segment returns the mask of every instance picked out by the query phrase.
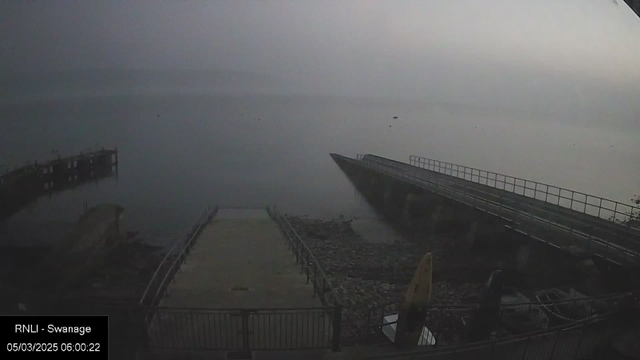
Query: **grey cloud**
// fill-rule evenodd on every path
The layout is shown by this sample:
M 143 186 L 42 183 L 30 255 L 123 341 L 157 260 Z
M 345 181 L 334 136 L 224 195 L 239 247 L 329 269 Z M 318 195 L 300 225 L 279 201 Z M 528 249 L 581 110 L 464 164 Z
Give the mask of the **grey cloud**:
M 284 1 L 279 2 L 223 1 L 128 2 L 108 1 L 4 2 L 0 4 L 0 72 L 94 69 L 206 69 L 261 73 L 278 80 L 274 87 L 284 92 L 408 98 L 489 103 L 505 106 L 512 104 L 540 108 L 580 106 L 583 112 L 608 98 L 608 106 L 625 107 L 623 112 L 631 114 L 638 108 L 626 100 L 637 94 L 640 69 L 630 66 L 640 55 L 640 48 L 634 36 L 640 29 L 640 22 L 630 9 L 601 0 L 492 1 L 459 2 L 417 2 L 363 1 L 318 2 Z

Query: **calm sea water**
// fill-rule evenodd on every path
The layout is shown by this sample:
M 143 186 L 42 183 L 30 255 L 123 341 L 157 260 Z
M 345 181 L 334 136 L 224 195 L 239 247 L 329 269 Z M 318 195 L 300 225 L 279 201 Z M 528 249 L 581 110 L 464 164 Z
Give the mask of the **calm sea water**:
M 52 149 L 65 156 L 101 146 L 120 149 L 119 176 L 42 199 L 0 225 L 0 242 L 15 244 L 49 243 L 60 239 L 81 213 L 84 202 L 94 205 L 105 201 L 125 206 L 125 225 L 149 242 L 165 244 L 182 232 L 205 206 L 263 207 L 275 203 L 290 213 L 327 217 L 339 215 L 365 217 L 374 216 L 373 212 L 355 192 L 347 179 L 329 157 L 331 151 L 354 157 L 356 153 L 372 153 L 407 161 L 410 153 L 545 182 L 625 202 L 640 190 L 640 135 L 600 126 L 577 126 L 569 119 L 548 116 L 543 118 L 504 111 L 421 103 L 290 96 L 134 95 L 58 101 L 44 101 L 0 106 L 0 163 L 11 167 L 29 160 L 45 160 L 52 157 Z

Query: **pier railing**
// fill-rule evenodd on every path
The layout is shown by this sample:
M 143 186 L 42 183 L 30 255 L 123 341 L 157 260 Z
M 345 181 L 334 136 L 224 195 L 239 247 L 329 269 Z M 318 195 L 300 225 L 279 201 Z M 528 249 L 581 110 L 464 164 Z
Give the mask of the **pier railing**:
M 627 204 L 597 196 L 544 183 L 460 165 L 418 156 L 410 155 L 409 160 L 410 165 L 473 182 L 479 184 L 531 198 L 593 216 L 623 224 L 630 227 L 634 225 L 630 218 L 636 214 L 640 214 L 640 207 Z
M 617 263 L 634 266 L 640 265 L 640 229 L 622 225 L 595 217 L 586 216 L 581 213 L 562 208 L 558 208 L 545 202 L 523 201 L 508 192 L 466 181 L 432 171 L 426 171 L 427 164 L 418 160 L 412 165 L 372 155 L 358 155 L 359 163 L 364 167 L 387 176 L 425 188 L 458 202 L 507 220 L 514 230 L 551 245 L 568 251 L 578 248 Z
M 188 256 L 197 238 L 208 223 L 217 213 L 218 208 L 217 205 L 214 209 L 208 208 L 203 211 L 189 228 L 184 237 L 179 237 L 158 266 L 147 286 L 139 302 L 140 305 L 149 306 L 158 306 L 161 299 L 168 292 L 168 286 Z
M 459 346 L 443 346 L 443 347 L 382 354 L 370 354 L 364 358 L 369 359 L 406 360 L 439 359 L 475 360 L 480 359 L 528 359 L 551 360 L 582 359 L 592 355 L 598 344 L 606 336 L 610 320 L 610 316 L 601 316 L 547 330 L 524 334 L 508 338 L 496 339 Z
M 294 254 L 296 261 L 300 266 L 300 273 L 305 274 L 307 283 L 311 282 L 313 286 L 314 292 L 313 296 L 318 296 L 324 306 L 334 306 L 340 304 L 338 297 L 333 288 L 330 280 L 322 269 L 320 264 L 311 251 L 298 234 L 290 223 L 286 216 L 281 214 L 275 204 L 273 209 L 267 209 L 269 214 L 279 227 L 290 249 Z
M 192 351 L 197 350 L 225 350 L 229 351 L 330 349 L 335 347 L 333 333 L 335 307 L 327 308 L 318 307 L 314 308 L 293 308 L 259 309 L 240 308 L 234 309 L 187 309 L 169 308 L 147 309 L 156 313 L 148 327 L 148 348 L 153 349 L 171 349 Z
M 7 293 L 12 299 L 0 299 L 0 305 L 7 300 L 7 308 L 0 306 L 0 314 L 14 314 L 109 315 L 113 322 L 109 332 L 114 346 L 127 348 L 134 351 L 143 349 L 212 350 L 293 350 L 331 348 L 335 350 L 340 348 L 341 311 L 339 307 L 260 309 L 238 308 L 234 309 L 172 308 L 90 299 L 77 299 L 65 297 L 48 298 L 44 303 L 43 294 L 23 294 Z M 471 343 L 450 341 L 453 335 L 464 335 L 463 323 L 471 317 L 479 305 L 431 305 L 427 307 L 425 324 L 437 339 L 435 345 L 404 353 L 395 353 L 373 358 L 404 359 L 441 358 L 452 359 L 447 355 L 459 355 L 466 359 L 477 359 L 479 355 L 519 354 L 518 359 L 536 359 L 535 354 L 547 354 L 553 348 L 578 351 L 584 356 L 601 333 L 585 331 L 587 324 L 601 323 L 606 316 L 620 308 L 621 294 L 598 297 L 503 305 L 498 316 L 501 324 L 510 318 L 527 318 L 541 330 L 532 331 L 532 327 L 524 327 L 522 333 L 498 333 L 490 340 Z M 371 339 L 376 336 L 380 339 L 382 317 L 396 313 L 395 303 L 372 308 L 370 319 Z M 567 359 L 554 351 L 557 356 L 541 359 Z M 565 315 L 573 311 L 581 315 L 569 318 Z M 579 331 L 572 337 L 566 337 L 567 331 Z M 630 315 L 622 312 L 623 317 Z
M 522 334 L 543 332 L 558 326 L 574 323 L 579 323 L 586 320 L 611 313 L 622 298 L 624 294 L 613 294 L 600 296 L 507 304 L 501 305 L 494 320 L 494 325 L 491 330 L 492 339 L 508 338 Z M 426 338 L 427 343 L 440 347 L 482 341 L 471 330 L 473 319 L 479 309 L 479 304 L 459 305 L 441 305 L 435 304 L 422 307 L 421 311 L 425 316 L 422 325 L 430 330 Z M 367 325 L 360 340 L 361 344 L 372 344 L 385 343 L 389 341 L 383 334 L 384 328 L 392 326 L 395 322 L 383 323 L 384 318 L 398 313 L 398 303 L 394 302 L 370 308 L 367 319 Z M 640 291 L 636 291 L 632 295 L 640 295 Z
M 36 201 L 38 197 L 78 186 L 93 181 L 97 181 L 118 174 L 118 148 L 114 150 L 101 150 L 75 156 L 63 157 L 41 163 L 27 163 L 23 166 L 0 174 L 0 219 L 9 217 L 31 202 Z
M 340 347 L 342 316 L 342 304 L 337 294 L 334 289 L 330 280 L 322 269 L 320 263 L 292 226 L 286 216 L 280 213 L 279 209 L 274 204 L 273 208 L 267 208 L 267 212 L 280 229 L 289 248 L 293 253 L 297 262 L 300 266 L 300 274 L 305 274 L 307 283 L 311 282 L 313 287 L 313 297 L 318 296 L 323 305 L 332 312 L 333 319 L 332 324 L 333 350 L 338 351 Z

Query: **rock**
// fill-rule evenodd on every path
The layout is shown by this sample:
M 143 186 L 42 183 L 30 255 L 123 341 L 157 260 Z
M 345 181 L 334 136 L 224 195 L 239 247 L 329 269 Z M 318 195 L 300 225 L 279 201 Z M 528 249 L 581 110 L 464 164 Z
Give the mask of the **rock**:
M 335 286 L 334 289 L 344 308 L 343 316 L 345 320 L 343 324 L 344 345 L 355 344 L 362 340 L 363 335 L 370 326 L 369 321 L 370 309 L 376 309 L 371 313 L 374 318 L 379 319 L 381 308 L 385 306 L 386 312 L 395 311 L 395 306 L 403 296 L 423 254 L 429 251 L 434 252 L 435 265 L 445 263 L 453 269 L 468 268 L 471 263 L 468 259 L 460 259 L 460 253 L 455 242 L 445 238 L 424 236 L 415 242 L 398 242 L 391 244 L 381 244 L 369 243 L 360 238 L 351 228 L 351 220 L 343 217 L 333 220 L 316 220 L 297 217 L 288 217 L 291 223 L 318 260 L 322 268 Z M 442 304 L 455 304 L 468 303 L 476 297 L 478 287 L 482 284 L 466 280 L 471 272 L 447 271 L 438 274 L 442 279 L 436 280 L 432 293 L 432 302 Z M 462 321 L 455 316 L 444 316 L 437 317 L 434 328 L 446 334 L 445 338 L 455 339 L 458 324 Z M 451 252 L 439 251 L 450 246 Z

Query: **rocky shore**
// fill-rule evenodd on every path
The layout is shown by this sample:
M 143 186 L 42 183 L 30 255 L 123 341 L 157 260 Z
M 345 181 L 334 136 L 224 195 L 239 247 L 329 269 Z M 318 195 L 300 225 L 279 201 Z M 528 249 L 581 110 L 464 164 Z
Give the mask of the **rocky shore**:
M 139 240 L 131 240 L 122 243 L 105 259 L 104 265 L 77 283 L 67 295 L 75 297 L 88 297 L 133 303 L 137 302 L 141 297 L 148 283 L 165 254 L 160 247 L 151 246 Z
M 545 287 L 570 285 L 576 280 L 575 273 L 569 271 L 566 264 L 542 264 L 540 274 L 523 274 L 515 271 L 513 253 L 499 247 L 485 252 L 471 252 L 464 242 L 464 234 L 454 231 L 447 231 L 432 237 L 420 232 L 406 232 L 403 240 L 389 244 L 368 242 L 352 229 L 351 224 L 355 219 L 338 218 L 322 220 L 296 216 L 288 216 L 290 223 L 315 256 L 328 276 L 343 307 L 343 334 L 346 344 L 362 343 L 362 334 L 375 333 L 372 327 L 379 323 L 383 311 L 386 315 L 395 311 L 394 307 L 404 294 L 424 253 L 431 252 L 434 260 L 431 303 L 450 307 L 477 303 L 479 293 L 493 270 L 502 269 L 510 286 L 517 285 L 517 290 L 526 294 Z M 433 317 L 435 333 L 448 342 L 459 342 L 462 312 L 452 316 L 455 311 L 439 312 L 435 308 Z
M 362 334 L 366 334 L 370 321 L 372 326 L 376 320 L 369 318 L 371 308 L 379 308 L 388 304 L 392 308 L 403 296 L 420 260 L 425 253 L 431 251 L 434 257 L 434 286 L 432 294 L 433 301 L 442 304 L 455 304 L 474 303 L 480 288 L 487 277 L 477 270 L 464 272 L 471 264 L 458 268 L 453 274 L 442 270 L 446 256 L 446 237 L 433 238 L 418 242 L 396 242 L 392 244 L 369 243 L 352 230 L 351 225 L 352 219 L 341 219 L 321 220 L 289 216 L 290 223 L 317 258 L 330 280 L 344 308 L 343 336 L 347 343 L 358 343 Z M 372 316 L 380 316 L 373 311 Z M 486 269 L 485 273 L 490 273 L 490 269 Z

